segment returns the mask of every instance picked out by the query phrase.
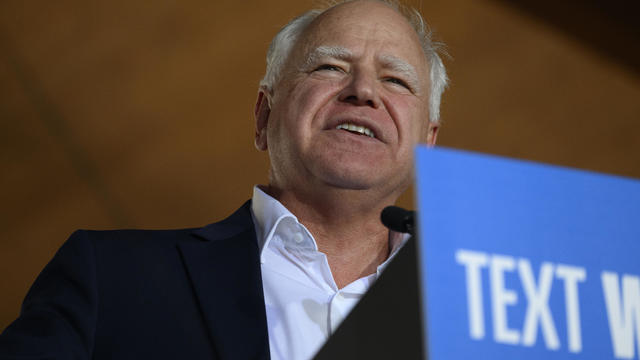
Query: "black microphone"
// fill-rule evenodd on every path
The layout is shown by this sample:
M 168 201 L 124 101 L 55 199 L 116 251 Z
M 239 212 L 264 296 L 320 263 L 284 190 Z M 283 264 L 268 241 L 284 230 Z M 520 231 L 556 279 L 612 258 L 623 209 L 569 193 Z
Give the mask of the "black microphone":
M 414 223 L 415 211 L 411 211 L 395 206 L 386 206 L 381 213 L 381 220 L 384 225 L 391 230 L 398 232 L 404 233 L 408 233 L 414 235 L 415 228 Z

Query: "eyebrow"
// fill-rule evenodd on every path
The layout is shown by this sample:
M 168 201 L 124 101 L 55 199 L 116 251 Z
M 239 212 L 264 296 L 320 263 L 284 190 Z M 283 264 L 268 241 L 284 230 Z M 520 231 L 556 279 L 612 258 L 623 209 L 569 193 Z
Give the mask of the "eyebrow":
M 343 47 L 333 46 L 321 46 L 316 48 L 308 54 L 305 64 L 306 68 L 308 68 L 314 65 L 322 58 L 331 58 L 341 60 L 350 60 L 353 56 L 352 52 L 347 49 Z

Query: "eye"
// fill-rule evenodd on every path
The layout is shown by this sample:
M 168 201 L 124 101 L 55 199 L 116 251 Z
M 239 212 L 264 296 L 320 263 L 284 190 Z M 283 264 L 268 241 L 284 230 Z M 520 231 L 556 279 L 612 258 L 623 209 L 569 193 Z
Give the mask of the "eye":
M 409 90 L 411 90 L 411 87 L 403 80 L 397 78 L 391 77 L 387 78 L 384 80 L 393 84 L 401 86 Z
M 314 69 L 314 71 L 335 71 L 344 72 L 344 70 L 338 66 L 329 64 L 323 64 Z

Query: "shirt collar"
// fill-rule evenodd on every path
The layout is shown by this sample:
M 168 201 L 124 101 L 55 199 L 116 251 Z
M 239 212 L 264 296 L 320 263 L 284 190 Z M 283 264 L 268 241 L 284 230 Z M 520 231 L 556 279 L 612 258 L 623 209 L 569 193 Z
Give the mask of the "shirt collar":
M 251 207 L 256 233 L 259 250 L 261 255 L 264 249 L 268 246 L 279 223 L 286 218 L 291 218 L 293 221 L 298 222 L 297 218 L 285 207 L 277 200 L 266 193 L 257 186 L 254 186 Z
M 254 222 L 258 245 L 261 258 L 265 248 L 267 248 L 280 222 L 284 219 L 288 218 L 301 226 L 306 230 L 302 224 L 300 224 L 296 216 L 277 200 L 266 193 L 256 185 L 253 189 L 253 193 L 251 207 L 251 211 Z M 410 236 L 406 234 L 390 231 L 389 237 L 390 255 L 377 269 L 378 276 L 400 249 L 406 242 Z M 315 239 L 309 234 L 316 249 Z
M 377 275 L 379 276 L 380 274 L 397 254 L 398 252 L 410 238 L 409 234 L 397 232 L 390 230 L 389 237 L 390 254 L 388 258 L 381 264 L 377 268 Z

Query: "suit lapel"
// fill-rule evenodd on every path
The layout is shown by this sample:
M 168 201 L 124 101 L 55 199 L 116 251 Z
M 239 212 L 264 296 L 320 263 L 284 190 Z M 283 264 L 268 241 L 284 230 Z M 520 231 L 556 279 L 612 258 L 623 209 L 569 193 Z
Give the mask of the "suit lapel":
M 213 342 L 220 359 L 269 359 L 269 352 L 266 317 L 257 242 L 248 202 L 227 219 L 198 230 L 193 234 L 200 239 L 194 242 L 183 243 L 179 245 L 189 276 L 191 280 Z

